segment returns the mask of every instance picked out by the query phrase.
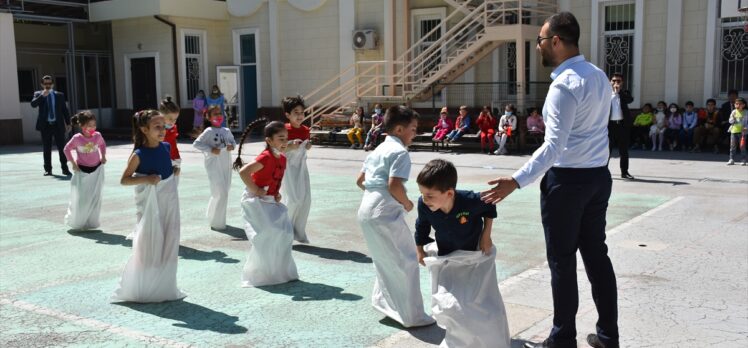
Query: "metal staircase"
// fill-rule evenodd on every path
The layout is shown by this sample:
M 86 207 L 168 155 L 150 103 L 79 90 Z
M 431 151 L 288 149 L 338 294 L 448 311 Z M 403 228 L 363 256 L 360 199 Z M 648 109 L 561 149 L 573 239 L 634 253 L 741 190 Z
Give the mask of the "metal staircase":
M 347 67 L 338 75 L 304 96 L 311 103 L 305 110 L 313 126 L 321 115 L 346 112 L 361 103 L 406 103 L 428 99 L 439 90 L 431 87 L 453 81 L 503 43 L 522 40 L 534 39 L 543 20 L 556 12 L 555 0 L 444 0 L 456 9 L 437 26 L 412 45 L 394 61 L 359 61 Z M 438 40 L 429 43 L 425 40 L 438 36 Z

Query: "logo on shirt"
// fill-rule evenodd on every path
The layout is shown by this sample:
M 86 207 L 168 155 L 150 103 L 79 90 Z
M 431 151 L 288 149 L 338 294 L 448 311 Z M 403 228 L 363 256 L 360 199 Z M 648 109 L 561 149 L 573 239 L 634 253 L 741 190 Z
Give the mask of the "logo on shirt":
M 456 217 L 459 223 L 461 224 L 465 224 L 468 222 L 469 212 L 460 212 L 456 214 Z
M 97 150 L 97 146 L 92 142 L 89 142 L 85 144 L 77 147 L 78 152 L 83 153 L 92 153 L 96 151 Z

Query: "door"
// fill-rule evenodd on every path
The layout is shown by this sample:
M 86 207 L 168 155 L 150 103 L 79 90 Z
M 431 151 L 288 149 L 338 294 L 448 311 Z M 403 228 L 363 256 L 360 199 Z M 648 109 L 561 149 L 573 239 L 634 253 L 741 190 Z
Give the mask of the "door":
M 412 25 L 411 38 L 411 43 L 414 44 L 420 41 L 415 50 L 415 57 L 420 55 L 440 40 L 445 33 L 442 24 L 446 15 L 446 9 L 442 7 L 436 8 L 418 9 L 411 11 L 411 21 Z M 446 58 L 443 50 L 437 48 L 421 58 L 420 67 L 415 73 L 416 80 L 429 77 L 431 72 L 436 69 Z M 413 106 L 420 107 L 424 107 L 431 106 L 432 102 L 443 104 L 444 102 L 445 89 L 441 89 L 436 95 L 432 97 L 432 101 L 417 103 L 413 103 Z M 440 28 L 437 30 L 433 29 Z
M 216 66 L 216 73 L 219 89 L 224 93 L 227 118 L 227 126 L 233 131 L 241 131 L 242 125 L 243 124 L 239 117 L 242 113 L 242 109 L 239 103 L 239 97 L 241 93 L 241 87 L 240 67 L 236 66 Z
M 145 57 L 143 58 L 130 58 L 131 88 L 132 102 L 134 110 L 140 110 L 152 108 L 157 108 L 158 104 L 158 100 L 156 84 L 156 80 L 155 57 Z
M 238 104 L 239 123 L 241 128 L 254 121 L 257 117 L 257 110 L 259 106 L 260 96 L 260 89 L 258 85 L 259 62 L 258 41 L 258 29 L 237 29 L 233 31 L 234 51 L 234 59 L 235 63 L 238 67 L 239 83 L 239 87 L 237 92 L 239 97 Z

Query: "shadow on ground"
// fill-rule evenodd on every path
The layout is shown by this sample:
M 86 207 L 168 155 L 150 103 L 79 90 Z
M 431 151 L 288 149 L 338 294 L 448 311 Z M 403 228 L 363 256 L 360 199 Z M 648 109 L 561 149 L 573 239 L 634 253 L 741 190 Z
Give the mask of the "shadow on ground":
M 690 183 L 682 181 L 668 180 L 645 179 L 640 178 L 642 177 L 636 177 L 638 178 L 632 180 L 626 179 L 613 178 L 613 180 L 624 181 L 638 182 L 642 183 L 661 184 L 666 184 L 674 186 L 686 185 L 690 185 Z
M 192 303 L 182 300 L 158 303 L 144 303 L 146 304 L 126 302 L 114 303 L 137 311 L 157 316 L 161 318 L 169 319 L 182 322 L 173 324 L 173 326 L 202 331 L 207 330 L 219 333 L 228 334 L 239 334 L 247 332 L 246 328 L 241 326 L 235 325 L 239 318 Z
M 366 255 L 362 253 L 354 251 L 345 251 L 309 245 L 293 245 L 292 249 L 295 251 L 318 256 L 319 257 L 325 259 L 347 261 L 352 261 L 358 263 L 372 263 L 372 259 Z
M 388 317 L 385 317 L 379 321 L 380 324 L 401 330 L 405 330 L 412 336 L 420 341 L 435 345 L 439 345 L 445 337 L 446 331 L 442 328 L 435 324 L 427 326 L 412 328 L 406 328 L 396 321 Z M 511 348 L 524 348 L 525 343 L 530 342 L 522 339 L 511 339 Z
M 310 283 L 302 280 L 298 280 L 282 284 L 257 287 L 258 289 L 276 294 L 281 294 L 291 296 L 293 301 L 318 301 L 333 300 L 356 301 L 361 300 L 363 296 L 349 293 L 345 293 L 343 288 L 328 285 L 319 283 Z
M 244 230 L 240 228 L 228 225 L 227 224 L 226 229 L 222 230 L 212 229 L 213 231 L 228 235 L 228 236 L 232 237 L 236 240 L 247 240 L 247 238 L 246 234 Z
M 239 260 L 227 257 L 227 254 L 221 251 L 216 250 L 208 252 L 180 245 L 179 248 L 179 256 L 184 259 L 202 261 L 213 261 L 221 263 L 239 263 Z M 88 239 L 95 240 L 97 244 L 118 245 L 128 247 L 132 247 L 132 241 L 125 238 L 125 236 L 105 233 L 100 230 L 89 230 L 85 231 L 77 230 L 68 230 L 68 233 L 73 236 L 80 237 Z

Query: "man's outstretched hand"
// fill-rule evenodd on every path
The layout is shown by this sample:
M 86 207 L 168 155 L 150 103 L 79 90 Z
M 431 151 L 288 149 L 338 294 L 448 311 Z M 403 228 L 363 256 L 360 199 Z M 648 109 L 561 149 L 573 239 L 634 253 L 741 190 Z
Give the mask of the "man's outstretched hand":
M 486 191 L 481 192 L 481 197 L 484 202 L 492 204 L 495 204 L 500 202 L 520 186 L 518 184 L 512 177 L 500 177 L 495 179 L 488 182 L 489 185 L 495 185 L 494 187 Z

